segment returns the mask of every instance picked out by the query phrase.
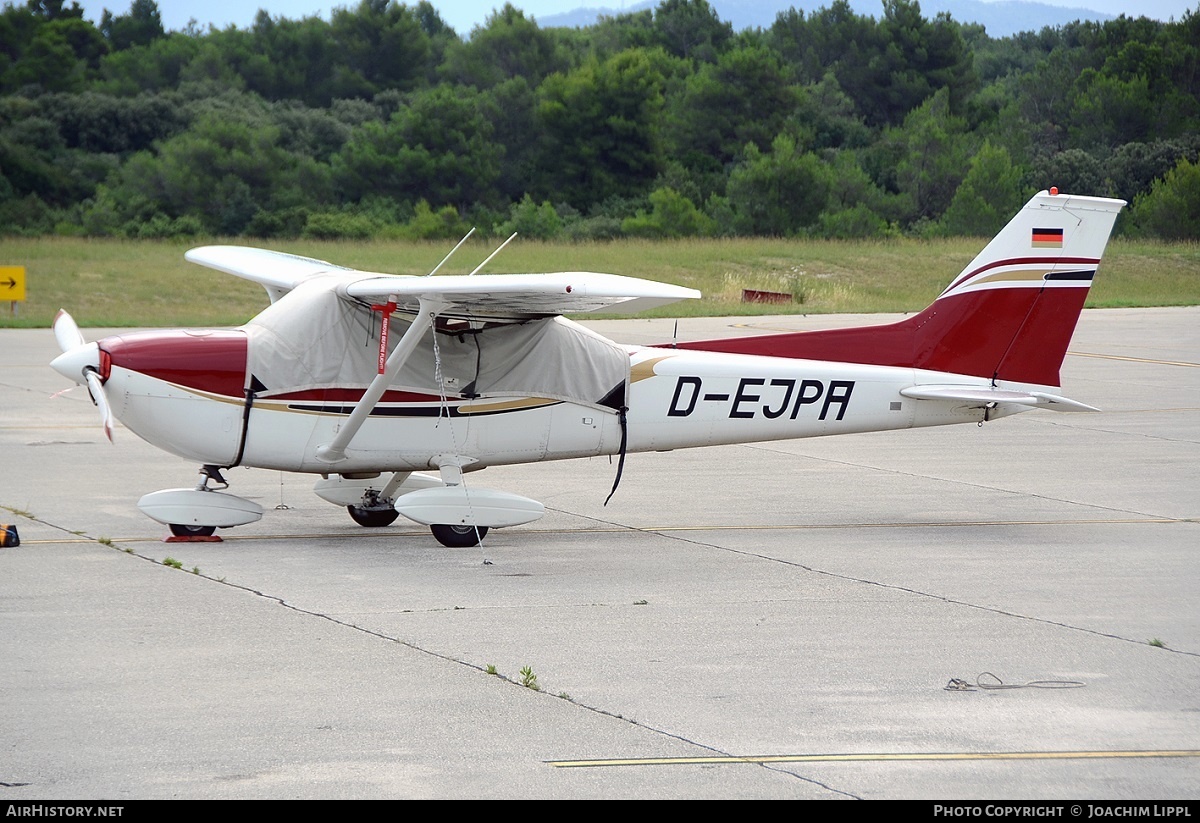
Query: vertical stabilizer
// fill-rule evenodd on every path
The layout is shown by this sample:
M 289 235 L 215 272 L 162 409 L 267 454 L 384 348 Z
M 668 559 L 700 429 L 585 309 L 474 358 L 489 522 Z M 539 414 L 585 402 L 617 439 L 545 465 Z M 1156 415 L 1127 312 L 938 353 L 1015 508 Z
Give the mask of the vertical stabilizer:
M 1057 387 L 1060 367 L 1123 200 L 1064 195 L 1042 191 L 1031 200 L 942 293 L 925 314 L 930 320 L 919 329 L 914 365 L 920 368 Z
M 1061 364 L 1117 215 L 1126 202 L 1115 199 L 1065 195 L 1044 191 L 1036 195 L 923 312 L 889 325 L 677 344 L 682 348 L 782 357 L 908 367 L 1044 386 L 1058 386 Z

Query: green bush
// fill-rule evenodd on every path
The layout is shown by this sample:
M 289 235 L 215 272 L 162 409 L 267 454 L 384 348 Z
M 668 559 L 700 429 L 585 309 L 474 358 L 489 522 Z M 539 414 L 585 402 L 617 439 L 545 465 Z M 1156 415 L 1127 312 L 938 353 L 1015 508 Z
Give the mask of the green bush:
M 430 240 L 459 239 L 470 230 L 453 206 L 444 206 L 435 212 L 426 201 L 422 200 L 416 204 L 413 217 L 399 229 L 398 234 L 403 238 L 415 240 Z
M 366 239 L 373 236 L 377 228 L 376 224 L 368 218 L 356 214 L 341 212 L 317 212 L 309 215 L 301 235 L 309 239 Z
M 546 200 L 537 205 L 527 193 L 522 200 L 512 205 L 509 219 L 496 227 L 497 234 L 507 237 L 515 231 L 523 238 L 548 240 L 559 236 L 563 229 L 563 222 L 552 204 Z
M 651 193 L 649 199 L 653 209 L 648 215 L 643 209 L 621 222 L 621 229 L 624 234 L 635 237 L 666 238 L 710 236 L 716 233 L 718 223 L 697 208 L 692 201 L 669 187 L 662 187 Z
M 889 223 L 865 205 L 860 203 L 852 207 L 831 213 L 827 212 L 821 214 L 818 224 L 814 232 L 817 236 L 830 239 L 852 239 L 885 237 L 893 233 Z
M 1136 197 L 1130 215 L 1131 228 L 1128 233 L 1138 236 L 1156 237 L 1167 240 L 1200 240 L 1200 164 L 1182 159 L 1165 177 L 1155 182 L 1148 193 Z

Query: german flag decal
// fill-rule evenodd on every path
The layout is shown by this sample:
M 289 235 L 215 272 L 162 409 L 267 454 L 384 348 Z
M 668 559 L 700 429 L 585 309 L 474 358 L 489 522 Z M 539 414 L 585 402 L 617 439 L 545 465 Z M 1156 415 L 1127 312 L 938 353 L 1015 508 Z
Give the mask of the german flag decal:
M 1034 228 L 1032 231 L 1031 246 L 1035 248 L 1062 248 L 1063 244 L 1063 229 L 1059 228 Z

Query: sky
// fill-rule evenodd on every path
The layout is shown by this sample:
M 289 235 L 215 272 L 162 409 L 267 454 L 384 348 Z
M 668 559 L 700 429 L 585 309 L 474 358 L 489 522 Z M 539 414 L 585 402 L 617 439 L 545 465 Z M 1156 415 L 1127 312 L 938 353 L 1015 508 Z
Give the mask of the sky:
M 242 29 L 249 26 L 261 7 L 273 16 L 295 19 L 316 15 L 327 19 L 331 8 L 357 5 L 358 0 L 157 0 L 164 26 L 168 30 L 183 30 L 193 18 L 203 31 L 211 24 L 221 28 L 233 23 Z M 1200 4 L 1200 0 L 1140 0 L 1136 3 L 1126 0 L 1039 0 L 1047 4 L 1072 8 L 1083 8 L 1114 15 L 1125 14 L 1150 16 L 1160 19 L 1178 18 Z M 494 9 L 503 5 L 504 0 L 431 0 L 446 22 L 461 35 L 467 36 L 473 27 L 481 24 Z M 636 4 L 637 0 L 513 0 L 513 4 L 536 19 L 581 7 L 604 7 L 619 9 Z M 126 14 L 133 0 L 78 0 L 88 18 L 98 22 L 105 7 L 117 15 Z

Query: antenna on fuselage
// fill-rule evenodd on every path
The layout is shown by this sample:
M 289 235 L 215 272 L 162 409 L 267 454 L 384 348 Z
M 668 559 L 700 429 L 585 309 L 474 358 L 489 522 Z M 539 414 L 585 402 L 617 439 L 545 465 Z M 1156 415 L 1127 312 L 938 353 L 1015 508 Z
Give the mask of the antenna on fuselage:
M 441 261 L 433 270 L 429 272 L 426 276 L 433 276 L 466 241 L 475 231 L 475 227 L 472 227 L 456 245 Z
M 516 231 L 477 267 L 467 276 L 472 276 L 477 273 L 482 269 L 504 248 L 519 234 Z

